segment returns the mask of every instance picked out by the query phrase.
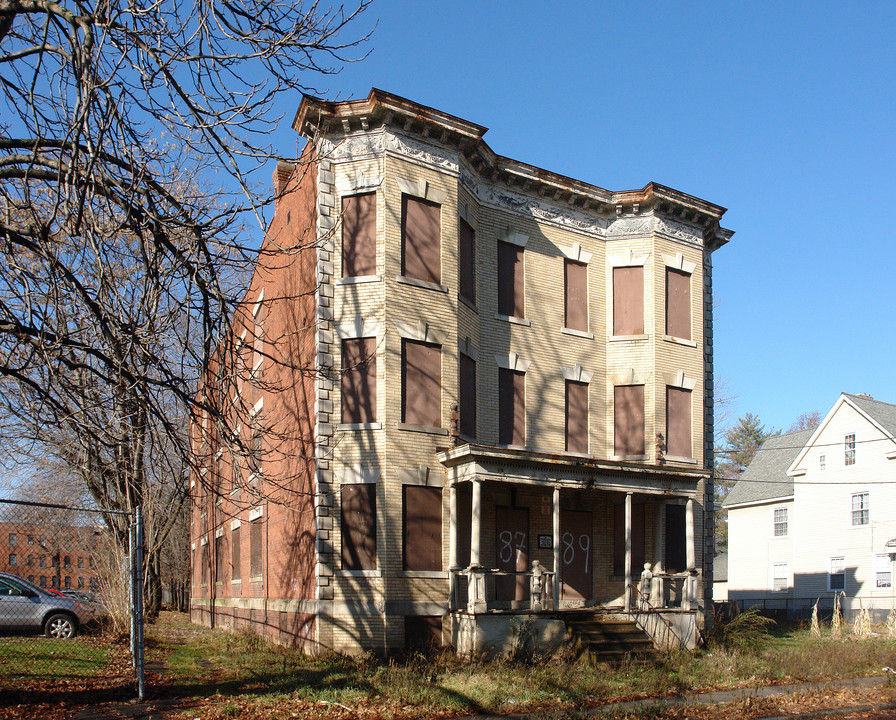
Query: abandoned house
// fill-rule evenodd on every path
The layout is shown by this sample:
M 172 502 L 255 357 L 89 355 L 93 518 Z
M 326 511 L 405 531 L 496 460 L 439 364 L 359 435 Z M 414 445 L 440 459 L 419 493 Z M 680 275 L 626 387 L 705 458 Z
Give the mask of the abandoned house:
M 711 607 L 713 520 L 713 437 L 712 254 L 733 235 L 718 224 L 726 209 L 653 182 L 639 190 L 614 192 L 497 155 L 484 141 L 485 127 L 376 89 L 364 100 L 336 102 L 304 97 L 293 126 L 307 140 L 302 163 L 275 170 L 276 206 L 249 290 L 198 397 L 233 416 L 226 432 L 207 413 L 194 423 L 193 443 L 204 465 L 192 478 L 192 619 L 207 625 L 246 626 L 309 651 L 390 651 L 434 641 L 465 653 L 500 652 L 509 644 L 515 623 L 526 621 L 536 644 L 547 648 L 565 641 L 567 620 L 585 611 L 624 614 L 661 644 L 663 632 L 692 647 Z

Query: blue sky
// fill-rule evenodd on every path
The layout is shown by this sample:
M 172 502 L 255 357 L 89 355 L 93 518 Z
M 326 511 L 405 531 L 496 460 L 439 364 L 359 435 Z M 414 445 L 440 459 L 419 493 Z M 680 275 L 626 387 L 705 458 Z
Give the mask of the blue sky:
M 826 2 L 756 3 L 408 2 L 376 1 L 358 29 L 377 23 L 366 58 L 325 83 L 331 97 L 363 97 L 373 85 L 491 128 L 484 138 L 497 153 L 614 190 L 634 189 L 653 180 L 729 208 L 723 224 L 737 232 L 732 241 L 714 255 L 716 369 L 735 399 L 735 417 L 750 410 L 768 425 L 786 428 L 801 412 L 826 412 L 842 390 L 896 403 L 895 336 L 893 319 L 896 244 L 885 218 L 896 192 L 896 90 L 893 77 L 896 66 L 896 3 L 839 4 Z M 288 128 L 299 96 L 287 101 L 284 142 L 296 142 Z

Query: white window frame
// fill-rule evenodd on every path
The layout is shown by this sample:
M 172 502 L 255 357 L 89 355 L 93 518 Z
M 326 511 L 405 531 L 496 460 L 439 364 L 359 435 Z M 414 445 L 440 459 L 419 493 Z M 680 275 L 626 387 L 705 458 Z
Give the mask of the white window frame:
M 789 536 L 789 508 L 785 507 L 779 507 L 773 509 L 773 537 L 777 538 Z M 783 526 L 783 532 L 778 532 L 779 526 Z M 783 519 L 779 519 L 779 513 L 783 513 Z
M 855 465 L 856 459 L 856 438 L 855 433 L 849 433 L 844 436 L 844 465 L 847 466 Z
M 851 494 L 850 511 L 850 527 L 866 527 L 870 525 L 870 493 L 867 491 L 856 492 Z M 857 516 L 860 522 L 857 522 Z
M 828 584 L 828 590 L 838 592 L 846 590 L 845 557 L 843 554 L 838 556 L 831 556 L 829 559 Z M 842 577 L 842 587 L 833 587 L 832 580 L 836 575 Z
M 787 592 L 790 588 L 790 580 L 789 563 L 785 561 L 772 563 L 772 577 L 771 590 L 774 592 Z M 783 587 L 776 587 L 776 581 L 783 580 Z M 783 567 L 783 575 L 781 570 Z

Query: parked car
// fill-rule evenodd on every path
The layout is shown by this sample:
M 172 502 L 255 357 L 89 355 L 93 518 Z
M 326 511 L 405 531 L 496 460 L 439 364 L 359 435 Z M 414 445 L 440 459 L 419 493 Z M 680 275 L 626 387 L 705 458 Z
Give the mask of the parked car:
M 100 621 L 104 618 L 108 617 L 109 613 L 105 605 L 94 596 L 79 590 L 62 590 L 62 595 L 69 598 L 82 605 L 94 620 Z
M 92 615 L 86 603 L 57 594 L 50 593 L 34 585 L 23 578 L 9 573 L 0 572 L 0 630 L 8 632 L 43 632 L 47 638 L 71 638 L 78 634 L 78 630 L 92 619 Z

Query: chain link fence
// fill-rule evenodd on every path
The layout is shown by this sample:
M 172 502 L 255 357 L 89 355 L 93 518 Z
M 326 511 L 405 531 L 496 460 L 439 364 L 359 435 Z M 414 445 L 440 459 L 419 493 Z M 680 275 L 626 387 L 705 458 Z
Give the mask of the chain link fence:
M 63 698 L 66 688 L 78 693 L 90 687 L 110 687 L 119 684 L 136 684 L 133 694 L 142 699 L 144 695 L 142 592 L 135 591 L 142 586 L 142 524 L 139 512 L 103 511 L 52 504 L 0 499 L 0 696 L 9 691 L 23 694 L 52 691 Z M 120 520 L 129 531 L 124 541 L 109 530 L 103 518 L 104 513 Z

